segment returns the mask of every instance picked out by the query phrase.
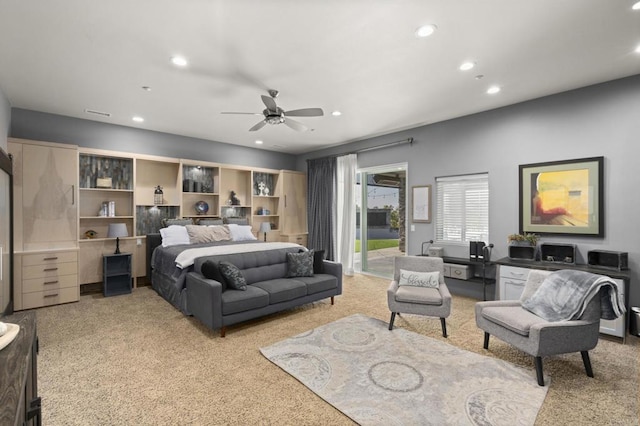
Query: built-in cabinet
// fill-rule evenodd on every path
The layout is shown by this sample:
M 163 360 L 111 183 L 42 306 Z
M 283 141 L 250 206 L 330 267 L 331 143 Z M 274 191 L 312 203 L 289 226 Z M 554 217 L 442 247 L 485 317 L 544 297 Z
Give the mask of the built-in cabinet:
M 306 199 L 307 187 L 306 174 L 301 172 L 289 171 L 281 171 L 279 182 L 281 186 L 280 192 L 280 232 L 282 241 L 295 242 L 307 246 L 307 241 L 308 230 L 307 223 L 307 203 Z
M 28 309 L 79 300 L 78 265 L 78 156 L 77 146 L 16 139 L 8 139 L 8 151 L 13 157 L 14 175 L 14 301 L 16 310 Z
M 595 268 L 591 268 L 585 265 L 555 265 L 547 263 L 543 265 L 539 261 L 538 264 L 530 262 L 524 265 L 520 262 L 516 262 L 505 259 L 501 259 L 499 262 L 499 296 L 501 300 L 518 300 L 521 296 L 530 271 L 539 269 L 548 270 L 571 269 L 577 269 L 611 277 L 618 285 L 621 291 L 627 310 L 629 309 L 627 299 L 629 283 L 629 277 L 627 273 L 623 271 L 605 270 Z M 627 315 L 626 314 L 614 320 L 600 320 L 600 333 L 606 334 L 620 338 L 624 341 L 626 334 Z

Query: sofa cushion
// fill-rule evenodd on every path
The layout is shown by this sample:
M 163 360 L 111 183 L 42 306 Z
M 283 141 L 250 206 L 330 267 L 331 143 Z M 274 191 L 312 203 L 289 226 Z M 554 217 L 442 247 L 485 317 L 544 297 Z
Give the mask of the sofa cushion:
M 287 277 L 304 277 L 313 276 L 314 272 L 313 266 L 314 256 L 314 251 L 312 250 L 295 253 L 287 253 Z
M 487 320 L 497 324 L 523 336 L 528 336 L 532 325 L 540 323 L 547 323 L 549 322 L 526 310 L 519 306 L 514 306 L 510 307 L 487 307 L 482 310 L 482 316 Z
M 226 261 L 221 261 L 218 266 L 221 274 L 224 278 L 227 284 L 228 288 L 239 290 L 246 290 L 247 284 L 245 279 L 240 269 L 231 263 Z
M 261 308 L 267 306 L 269 303 L 269 294 L 262 289 L 252 286 L 247 286 L 246 291 L 241 291 L 230 289 L 222 293 L 222 315 L 228 315 L 242 312 Z
M 336 277 L 332 275 L 326 274 L 315 274 L 311 277 L 300 277 L 296 278 L 296 281 L 300 281 L 305 283 L 307 287 L 307 295 L 318 293 L 329 290 L 337 288 L 337 284 L 338 282 Z
M 269 304 L 274 304 L 287 301 L 306 296 L 307 294 L 307 288 L 306 284 L 296 279 L 282 278 L 268 280 L 255 283 L 248 287 L 257 287 L 265 291 L 269 294 Z
M 443 301 L 439 289 L 426 287 L 404 286 L 400 286 L 396 292 L 395 297 L 396 301 L 399 302 L 429 305 L 442 305 Z
M 208 260 L 202 264 L 201 270 L 202 274 L 205 278 L 210 279 L 217 281 L 221 283 L 223 292 L 228 288 L 227 283 L 225 279 L 222 275 L 218 267 L 218 263 L 212 260 Z

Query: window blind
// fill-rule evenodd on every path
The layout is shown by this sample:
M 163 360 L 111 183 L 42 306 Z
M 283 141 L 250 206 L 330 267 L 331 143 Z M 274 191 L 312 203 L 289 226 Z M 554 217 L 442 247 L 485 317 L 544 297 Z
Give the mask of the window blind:
M 480 174 L 448 177 L 436 178 L 436 198 L 437 202 L 436 215 L 436 240 L 440 241 L 464 243 L 470 241 L 489 241 L 489 198 L 488 173 Z

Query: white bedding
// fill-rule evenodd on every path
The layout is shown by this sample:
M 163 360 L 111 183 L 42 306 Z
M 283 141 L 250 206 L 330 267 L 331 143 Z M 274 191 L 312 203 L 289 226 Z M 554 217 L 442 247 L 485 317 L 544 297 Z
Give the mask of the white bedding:
M 298 247 L 305 250 L 307 249 L 305 247 L 295 243 L 283 242 L 262 242 L 258 243 L 251 243 L 235 245 L 230 245 L 206 247 L 187 249 L 183 251 L 176 257 L 175 261 L 178 268 L 184 269 L 194 264 L 195 259 L 203 256 L 249 252 L 261 251 L 285 248 Z

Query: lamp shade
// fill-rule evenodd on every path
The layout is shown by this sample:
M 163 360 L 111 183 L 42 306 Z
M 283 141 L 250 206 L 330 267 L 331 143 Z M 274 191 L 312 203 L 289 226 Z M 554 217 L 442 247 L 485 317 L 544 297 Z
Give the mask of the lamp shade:
M 271 226 L 269 222 L 262 222 L 260 225 L 259 233 L 260 232 L 265 233 L 271 231 Z
M 108 225 L 108 230 L 107 237 L 110 238 L 127 237 L 128 233 L 127 228 L 125 223 L 112 223 Z

